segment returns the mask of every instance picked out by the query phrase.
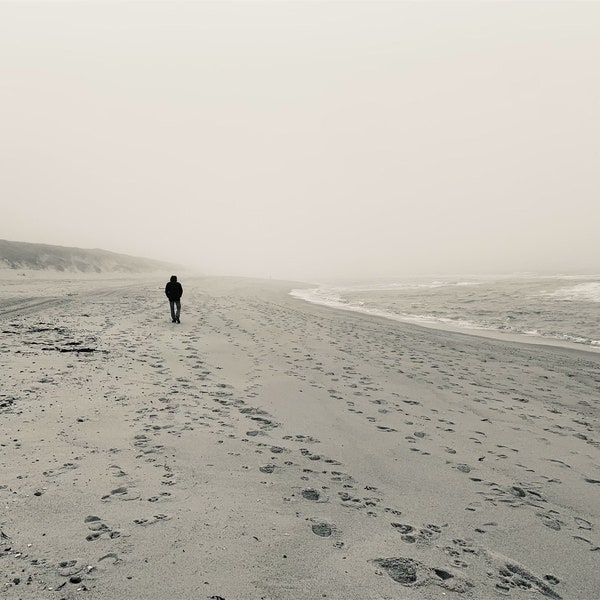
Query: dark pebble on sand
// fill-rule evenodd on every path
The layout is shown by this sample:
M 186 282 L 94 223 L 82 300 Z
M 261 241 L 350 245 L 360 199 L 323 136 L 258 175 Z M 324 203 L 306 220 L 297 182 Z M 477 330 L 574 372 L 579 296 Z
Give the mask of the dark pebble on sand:
M 70 583 L 77 584 L 81 583 L 82 580 L 81 577 L 77 576 L 73 576 L 69 578 Z

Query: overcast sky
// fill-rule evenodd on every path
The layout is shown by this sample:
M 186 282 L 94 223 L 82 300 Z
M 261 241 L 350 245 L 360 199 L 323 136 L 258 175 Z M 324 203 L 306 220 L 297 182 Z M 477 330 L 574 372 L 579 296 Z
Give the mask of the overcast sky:
M 600 3 L 594 2 L 263 2 L 26 2 L 0 3 L 0 238 L 111 250 L 196 265 L 208 273 L 304 278 L 522 271 L 600 271 Z

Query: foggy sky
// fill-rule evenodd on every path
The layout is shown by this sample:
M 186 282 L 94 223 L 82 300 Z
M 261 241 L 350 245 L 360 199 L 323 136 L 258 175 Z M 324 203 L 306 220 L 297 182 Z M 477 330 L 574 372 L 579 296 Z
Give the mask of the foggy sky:
M 194 265 L 206 273 L 298 278 L 532 271 L 551 272 L 600 271 L 600 118 L 600 4 L 593 2 L 239 2 L 28 2 L 0 3 L 0 238 L 111 250 Z

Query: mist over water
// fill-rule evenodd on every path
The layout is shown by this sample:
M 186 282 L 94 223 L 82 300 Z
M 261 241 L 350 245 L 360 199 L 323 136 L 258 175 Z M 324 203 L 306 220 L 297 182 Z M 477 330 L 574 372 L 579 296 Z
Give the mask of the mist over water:
M 428 280 L 418 279 L 400 281 L 352 283 L 344 286 L 325 286 L 293 290 L 292 295 L 307 301 L 332 307 L 423 325 L 438 326 L 471 333 L 484 332 L 525 336 L 531 339 L 550 340 L 580 345 L 587 348 L 600 350 L 600 276 L 584 278 L 566 277 L 522 277 L 515 278 L 484 278 Z

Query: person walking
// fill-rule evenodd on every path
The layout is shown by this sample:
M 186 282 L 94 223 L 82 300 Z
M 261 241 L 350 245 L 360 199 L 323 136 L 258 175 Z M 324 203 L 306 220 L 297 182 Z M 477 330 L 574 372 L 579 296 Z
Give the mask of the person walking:
M 180 300 L 183 293 L 183 287 L 177 280 L 177 276 L 172 275 L 169 282 L 165 285 L 165 293 L 169 301 L 172 320 L 173 323 L 180 323 L 181 304 Z

